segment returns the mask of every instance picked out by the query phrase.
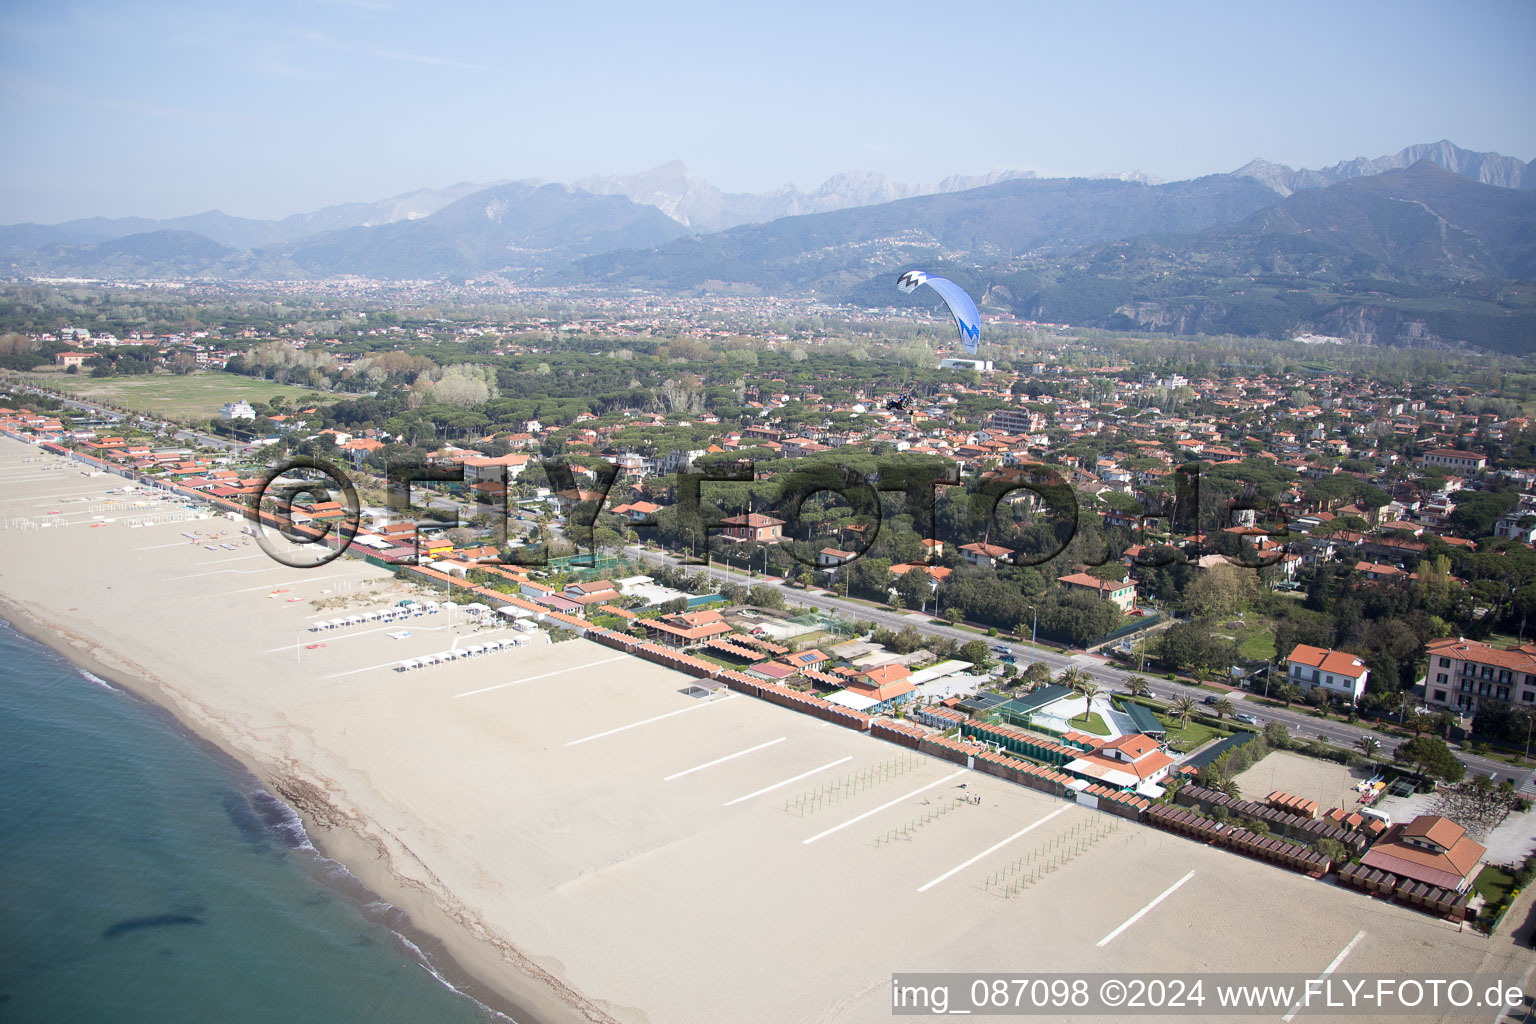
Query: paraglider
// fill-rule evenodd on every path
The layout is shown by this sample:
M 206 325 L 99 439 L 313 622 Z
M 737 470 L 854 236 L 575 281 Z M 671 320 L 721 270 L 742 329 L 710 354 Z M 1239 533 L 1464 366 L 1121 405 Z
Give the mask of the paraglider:
M 897 288 L 908 295 L 925 284 L 935 290 L 945 301 L 960 331 L 962 345 L 967 354 L 976 355 L 979 343 L 980 315 L 975 303 L 962 287 L 947 279 L 915 270 L 905 272 L 898 278 Z
M 909 387 L 900 393 L 886 400 L 885 409 L 892 411 L 904 411 L 908 400 L 912 397 L 916 389 L 915 385 Z
M 897 281 L 897 288 L 908 295 L 925 284 L 931 287 L 943 298 L 959 329 L 961 343 L 967 355 L 975 355 L 978 351 L 980 328 L 980 314 L 974 302 L 962 287 L 947 279 L 931 275 L 922 271 L 912 270 L 901 274 Z M 885 408 L 890 411 L 901 412 L 907 410 L 908 404 L 918 390 L 917 384 L 909 384 L 903 391 L 886 400 Z

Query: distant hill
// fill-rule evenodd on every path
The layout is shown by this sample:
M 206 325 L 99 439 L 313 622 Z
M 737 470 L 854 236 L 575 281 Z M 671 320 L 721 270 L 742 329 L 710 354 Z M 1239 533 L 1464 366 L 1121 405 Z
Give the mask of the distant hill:
M 601 197 L 563 186 L 509 183 L 477 191 L 422 217 L 319 233 L 288 244 L 246 249 L 224 245 L 204 235 L 184 230 L 159 230 L 80 245 L 51 244 L 12 257 L 12 270 L 28 274 L 133 279 L 192 277 L 263 280 L 354 275 L 390 279 L 444 279 L 504 270 L 533 270 L 562 265 L 572 259 L 617 248 L 652 247 L 677 237 L 685 229 L 658 211 L 620 197 Z
M 1307 330 L 1377 343 L 1467 344 L 1509 351 L 1531 351 L 1536 337 L 1536 304 L 1529 281 L 1536 276 L 1536 193 L 1478 184 L 1426 160 L 1400 171 L 1349 180 L 1322 190 L 1300 192 L 1237 223 L 1186 235 L 1149 235 L 1101 244 L 1062 260 L 994 268 L 984 279 L 991 301 L 1029 318 L 1131 329 L 1280 336 Z
M 559 265 L 582 256 L 618 249 L 659 245 L 682 234 L 683 228 L 659 211 L 618 196 L 599 196 L 564 186 L 511 183 L 477 191 L 426 217 L 371 227 L 355 227 L 310 237 L 284 250 L 284 255 L 305 272 L 318 276 L 347 274 L 396 279 L 431 279 L 457 277 L 507 269 L 532 270 Z
M 674 290 L 751 290 L 804 289 L 835 295 L 890 267 L 918 261 L 950 260 L 973 265 L 993 264 L 1025 254 L 1069 251 L 1112 239 L 1150 232 L 1192 232 L 1235 220 L 1280 201 L 1273 191 L 1252 180 L 1223 175 L 1153 186 L 1118 180 L 1070 179 L 1015 180 L 962 192 L 924 196 L 885 204 L 796 217 L 679 239 L 652 251 L 624 251 L 580 260 L 551 280 Z
M 1317 170 L 1295 170 L 1286 166 L 1257 159 L 1232 172 L 1236 176 L 1254 178 L 1286 196 L 1298 191 L 1324 188 L 1353 178 L 1377 175 L 1406 168 L 1425 159 L 1446 170 L 1485 184 L 1514 189 L 1536 190 L 1536 159 L 1529 163 L 1496 153 L 1470 151 L 1443 141 L 1410 146 L 1393 155 L 1374 158 L 1357 158 Z
M 136 217 L 116 218 L 88 218 L 52 225 L 27 223 L 0 227 L 0 256 L 13 258 L 48 245 L 82 245 L 159 231 L 180 231 L 197 233 L 233 249 L 252 249 L 284 245 L 320 232 L 424 217 L 465 196 L 489 186 L 479 184 L 460 183 L 441 190 L 420 189 L 378 201 L 345 203 L 272 221 L 235 217 L 217 211 L 160 220 Z
M 97 277 L 175 277 L 199 274 L 219 260 L 236 255 L 234 250 L 193 232 L 164 230 L 131 235 L 76 247 L 57 245 L 46 247 L 35 256 L 40 269 L 66 275 Z
M 1213 229 L 1206 238 L 1226 241 L 1241 260 L 1289 258 L 1302 273 L 1324 268 L 1339 271 L 1338 259 L 1347 259 L 1357 271 L 1366 261 L 1398 276 L 1458 279 L 1496 277 L 1536 277 L 1535 193 L 1477 184 L 1426 159 L 1402 170 L 1351 179 L 1326 190 L 1296 193 L 1280 204 L 1231 227 Z

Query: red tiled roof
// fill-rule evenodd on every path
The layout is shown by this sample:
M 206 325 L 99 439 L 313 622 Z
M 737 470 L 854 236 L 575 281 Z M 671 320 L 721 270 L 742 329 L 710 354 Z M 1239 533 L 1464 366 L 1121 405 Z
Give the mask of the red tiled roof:
M 1360 657 L 1348 652 L 1317 648 L 1302 644 L 1298 644 L 1288 657 L 1289 661 L 1320 669 L 1325 672 L 1357 679 L 1368 670 Z
M 1426 652 L 1432 656 L 1442 656 L 1536 675 L 1536 644 L 1527 643 L 1515 648 L 1500 648 L 1458 637 L 1433 640 L 1426 645 Z

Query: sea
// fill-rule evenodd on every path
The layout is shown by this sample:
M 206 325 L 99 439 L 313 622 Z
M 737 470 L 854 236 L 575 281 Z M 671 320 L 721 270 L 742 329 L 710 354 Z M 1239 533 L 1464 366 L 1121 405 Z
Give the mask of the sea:
M 296 816 L 247 772 L 179 729 L 165 712 L 80 669 L 0 619 L 0 1022 L 163 1024 L 167 1022 L 326 1022 L 330 1024 L 461 1024 L 512 1020 L 481 1005 L 447 980 L 453 974 L 407 937 L 411 931 L 398 910 L 373 898 L 342 866 L 316 853 Z

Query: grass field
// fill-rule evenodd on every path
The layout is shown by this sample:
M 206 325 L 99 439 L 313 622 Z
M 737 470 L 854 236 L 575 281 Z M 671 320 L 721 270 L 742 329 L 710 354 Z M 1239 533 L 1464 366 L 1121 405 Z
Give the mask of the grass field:
M 1179 727 L 1177 717 L 1158 715 L 1166 727 L 1169 745 L 1178 752 L 1192 751 L 1210 740 L 1225 735 L 1211 727 L 1192 720 L 1184 727 Z
M 1273 623 L 1263 618 L 1254 618 L 1250 621 L 1236 620 L 1225 623 L 1221 626 L 1218 635 L 1229 636 L 1237 643 L 1241 657 L 1251 660 L 1272 660 L 1276 657 Z
M 88 400 L 98 400 L 111 405 L 179 420 L 195 420 L 215 417 L 224 403 L 241 400 L 266 402 L 280 395 L 293 407 L 336 400 L 337 395 L 216 371 L 205 371 L 187 375 L 161 374 L 94 379 L 88 375 L 49 374 L 38 382 Z
M 1239 652 L 1245 659 L 1273 661 L 1276 657 L 1273 628 L 1267 624 L 1246 630 L 1239 641 Z
M 1081 732 L 1105 736 L 1109 735 L 1110 731 L 1100 714 L 1092 711 L 1085 720 L 1082 716 L 1074 716 L 1067 722 L 1071 728 Z
M 1495 907 L 1506 898 L 1515 886 L 1515 879 L 1511 874 L 1496 866 L 1488 865 L 1483 868 L 1473 883 L 1473 889 L 1484 897 L 1490 907 Z

